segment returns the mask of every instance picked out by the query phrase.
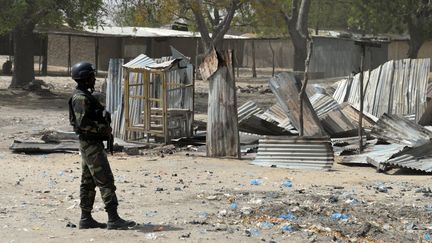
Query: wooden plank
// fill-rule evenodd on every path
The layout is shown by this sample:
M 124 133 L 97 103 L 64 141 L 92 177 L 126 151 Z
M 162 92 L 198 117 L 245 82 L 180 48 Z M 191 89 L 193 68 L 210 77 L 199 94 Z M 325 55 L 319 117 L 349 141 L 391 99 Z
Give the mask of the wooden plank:
M 209 80 L 209 79 L 218 69 L 218 63 L 219 63 L 216 51 L 213 49 L 204 59 L 202 63 L 199 68 L 200 73 L 203 80 Z
M 298 130 L 300 129 L 300 103 L 298 99 L 301 85 L 299 81 L 298 83 L 295 78 L 293 73 L 281 73 L 270 79 L 270 87 L 272 91 L 275 95 L 279 104 L 290 119 L 294 127 Z M 308 97 L 305 97 L 304 104 L 304 136 L 322 136 L 326 135 L 325 131 L 321 125 L 320 121 L 311 104 Z
M 219 62 L 219 66 L 213 75 L 209 75 L 208 69 L 200 69 L 202 77 L 209 77 L 208 119 L 207 128 L 207 140 L 206 144 L 207 150 L 207 156 L 214 157 L 222 157 L 226 156 L 235 157 L 240 157 L 240 146 L 238 128 L 237 108 L 235 82 L 233 74 L 232 57 L 232 51 L 224 51 L 218 56 L 222 59 Z M 202 67 L 212 68 L 214 64 L 214 57 L 217 55 L 213 51 L 208 55 L 211 57 L 206 57 L 204 62 L 213 62 L 211 63 L 203 64 Z

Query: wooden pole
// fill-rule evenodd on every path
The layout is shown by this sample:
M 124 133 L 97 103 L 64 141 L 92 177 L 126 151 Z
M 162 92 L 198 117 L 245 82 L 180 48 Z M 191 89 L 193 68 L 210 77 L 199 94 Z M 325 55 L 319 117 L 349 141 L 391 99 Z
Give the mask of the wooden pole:
M 272 77 L 274 77 L 275 73 L 275 55 L 274 50 L 272 46 L 271 40 L 268 40 L 270 49 L 272 53 Z
M 194 71 L 197 71 L 198 69 L 198 63 L 199 47 L 199 40 L 196 38 L 195 37 L 196 43 L 196 48 L 195 63 L 195 67 Z M 194 73 L 195 79 L 198 79 L 198 73 L 196 72 Z
M 359 94 L 360 98 L 359 117 L 359 125 L 358 129 L 359 143 L 359 152 L 360 154 L 363 150 L 363 128 L 362 128 L 364 97 L 364 62 L 366 51 L 366 47 L 381 47 L 381 43 L 371 41 L 371 40 L 364 39 L 362 40 L 355 41 L 355 45 L 357 45 L 361 47 L 361 51 L 360 70 L 360 81 Z
M 95 63 L 96 75 L 98 71 L 99 55 L 99 38 L 97 37 L 95 37 Z
M 359 152 L 361 153 L 363 150 L 363 140 L 362 135 L 363 137 L 363 132 L 362 125 L 363 115 L 364 91 L 363 89 L 364 85 L 364 73 L 363 75 L 364 69 L 365 50 L 365 46 L 363 45 L 361 45 L 361 52 L 360 71 L 360 85 L 359 89 L 360 101 L 359 123 L 358 129 L 359 141 Z
M 46 76 L 47 75 L 48 57 L 48 36 L 46 35 L 43 39 L 43 51 L 42 68 L 42 75 Z
M 129 140 L 128 139 L 130 122 L 129 113 L 129 91 L 130 93 L 129 86 L 129 79 L 130 73 L 128 69 L 126 69 L 126 73 L 124 85 L 124 111 L 125 129 L 125 141 Z
M 256 68 L 255 50 L 255 42 L 256 41 L 252 40 L 252 75 L 255 79 L 257 77 Z
M 163 102 L 162 106 L 163 116 L 163 127 L 165 144 L 167 144 L 170 142 L 169 139 L 168 119 L 168 113 L 167 86 L 166 74 L 164 71 L 161 75 L 162 83 L 162 102 Z
M 308 83 L 308 72 L 310 61 L 313 45 L 313 41 L 310 39 L 308 43 L 308 50 L 307 57 L 305 61 L 305 69 L 304 76 L 302 84 L 302 88 L 301 88 L 299 96 L 300 108 L 300 120 L 299 118 L 300 124 L 300 134 L 298 135 L 303 136 L 304 134 L 304 114 L 303 110 L 304 100 L 306 93 L 306 87 Z
M 231 87 L 234 91 L 234 108 L 236 112 L 234 112 L 235 118 L 235 120 L 237 123 L 238 124 L 237 101 L 237 97 L 235 92 L 236 88 L 235 83 L 235 72 L 234 74 L 235 67 L 234 60 L 236 60 L 236 57 L 235 52 L 233 49 L 231 54 L 232 72 L 232 85 Z M 240 139 L 240 136 L 238 130 L 236 132 L 238 144 L 237 149 L 237 158 L 240 159 L 241 159 Z
M 68 35 L 68 71 L 67 69 L 69 76 L 71 73 L 71 35 Z

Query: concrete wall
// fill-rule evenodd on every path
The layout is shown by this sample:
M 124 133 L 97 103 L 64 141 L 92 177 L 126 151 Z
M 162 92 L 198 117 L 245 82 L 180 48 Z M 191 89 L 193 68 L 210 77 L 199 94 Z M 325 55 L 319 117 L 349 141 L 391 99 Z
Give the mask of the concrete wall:
M 391 60 L 395 60 L 407 58 L 408 48 L 409 48 L 408 43 L 408 41 L 393 41 L 389 44 L 388 59 Z M 419 58 L 432 58 L 432 40 L 424 43 L 420 49 L 418 55 Z
M 142 53 L 154 58 L 171 55 L 169 46 L 172 45 L 186 56 L 191 57 L 191 62 L 195 65 L 196 50 L 198 42 L 198 54 L 203 52 L 200 38 L 164 38 L 160 37 L 156 38 L 105 37 L 99 37 L 99 61 L 98 66 L 100 70 L 107 70 L 109 58 L 125 58 L 126 62 Z M 359 70 L 360 62 L 360 49 L 352 40 L 324 37 L 314 37 L 314 48 L 310 68 L 317 78 L 344 76 Z M 284 68 L 291 69 L 293 65 L 293 46 L 289 39 L 232 39 L 224 41 L 223 49 L 233 49 L 240 67 L 252 68 L 252 40 L 255 44 L 256 68 L 272 68 L 272 52 L 270 48 L 270 42 L 274 50 L 276 68 Z M 374 68 L 388 60 L 406 58 L 406 53 L 408 49 L 407 41 L 394 41 L 388 45 L 384 44 L 381 48 L 368 49 L 365 62 L 365 69 Z M 68 37 L 61 35 L 48 35 L 48 66 L 54 66 L 67 67 L 68 55 Z M 95 37 L 81 37 L 71 36 L 71 42 L 72 49 L 71 53 L 72 65 L 80 60 L 85 60 L 95 63 Z M 432 57 L 432 41 L 427 41 L 420 50 L 419 57 Z M 198 57 L 199 62 L 202 57 Z
M 99 38 L 99 57 L 98 69 L 101 70 L 108 70 L 109 60 L 111 58 L 122 58 L 122 39 L 113 37 L 108 37 L 106 38 Z
M 270 43 L 274 51 L 275 59 L 275 68 L 293 68 L 293 54 L 294 56 L 293 46 L 290 39 L 258 39 L 256 40 L 244 40 L 244 45 L 242 63 L 242 67 L 252 67 L 252 41 L 255 45 L 255 53 L 256 67 L 261 68 L 272 67 L 272 52 L 270 47 Z
M 60 35 L 48 35 L 48 66 L 68 67 L 68 55 L 69 49 L 68 40 L 68 36 Z M 87 61 L 95 63 L 95 42 L 94 38 L 84 37 L 71 36 L 71 65 L 72 65 L 80 61 Z
M 321 77 L 321 78 L 345 76 L 353 72 L 357 72 L 360 70 L 361 48 L 353 43 L 355 42 L 350 39 L 346 39 L 323 37 L 313 37 L 313 50 L 310 65 L 310 72 L 315 73 L 317 78 Z M 381 48 L 366 48 L 366 55 L 364 65 L 364 70 L 374 68 L 387 61 L 388 49 L 387 44 L 382 44 Z

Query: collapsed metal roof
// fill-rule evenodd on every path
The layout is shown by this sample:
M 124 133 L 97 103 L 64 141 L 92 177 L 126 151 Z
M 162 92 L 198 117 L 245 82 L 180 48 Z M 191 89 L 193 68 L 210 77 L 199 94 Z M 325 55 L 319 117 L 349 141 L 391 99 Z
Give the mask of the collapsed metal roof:
M 395 143 L 412 147 L 420 146 L 429 142 L 432 136 L 432 132 L 417 124 L 403 117 L 395 115 L 389 115 L 385 114 L 381 116 L 377 123 L 373 128 L 372 133 L 378 137 L 392 143 Z
M 428 143 L 423 145 L 415 148 L 409 148 L 394 155 L 395 157 L 388 160 L 383 164 L 391 165 L 403 168 L 407 168 L 427 172 L 432 172 L 432 143 Z

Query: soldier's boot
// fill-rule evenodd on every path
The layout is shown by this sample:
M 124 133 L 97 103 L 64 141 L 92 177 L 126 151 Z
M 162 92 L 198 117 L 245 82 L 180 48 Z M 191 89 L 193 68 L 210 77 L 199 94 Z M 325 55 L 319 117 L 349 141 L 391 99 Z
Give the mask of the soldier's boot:
M 117 212 L 117 209 L 112 209 L 107 211 L 108 213 L 108 218 L 107 229 L 120 230 L 125 230 L 130 228 L 136 226 L 136 222 L 128 220 L 121 219 Z
M 107 228 L 107 224 L 103 223 L 100 223 L 93 219 L 91 213 L 86 211 L 82 211 L 81 218 L 79 224 L 79 229 L 83 229 L 102 228 Z

